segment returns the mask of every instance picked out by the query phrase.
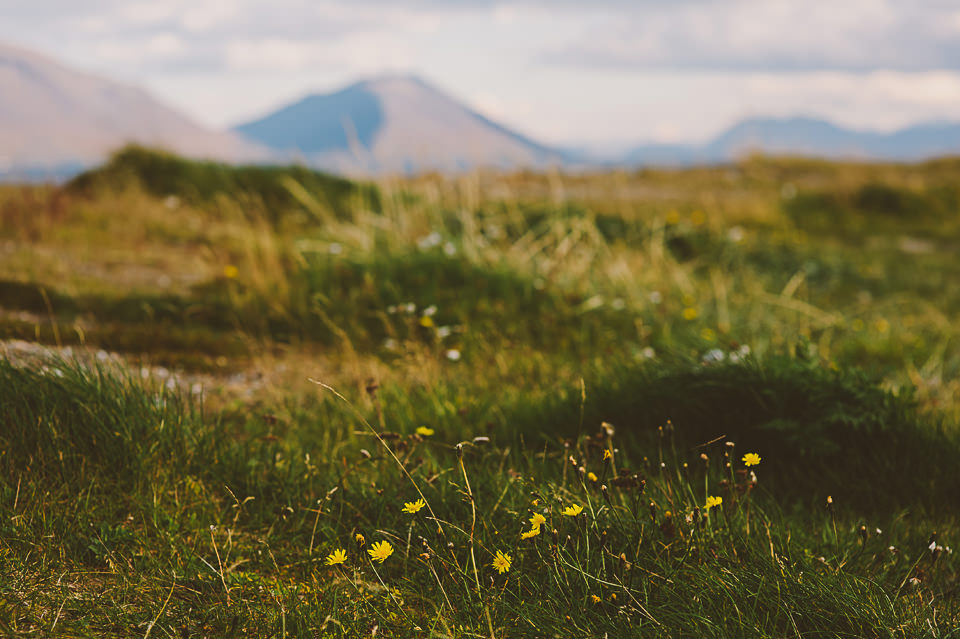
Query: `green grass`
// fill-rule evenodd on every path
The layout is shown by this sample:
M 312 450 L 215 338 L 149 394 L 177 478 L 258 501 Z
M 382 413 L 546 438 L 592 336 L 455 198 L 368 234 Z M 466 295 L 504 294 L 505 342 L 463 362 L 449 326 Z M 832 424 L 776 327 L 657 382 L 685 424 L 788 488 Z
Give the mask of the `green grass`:
M 796 500 L 795 488 L 775 481 L 787 474 L 782 450 L 763 448 L 756 487 L 741 472 L 740 452 L 721 441 L 695 448 L 679 444 L 678 432 L 651 438 L 620 424 L 614 434 L 593 430 L 566 445 L 549 437 L 519 443 L 507 430 L 492 432 L 489 443 L 453 444 L 470 433 L 449 428 L 422 438 L 407 423 L 393 423 L 389 403 L 384 416 L 398 432 L 378 444 L 370 432 L 332 434 L 320 423 L 288 424 L 289 434 L 257 417 L 211 418 L 182 397 L 103 370 L 51 360 L 40 372 L 0 365 L 5 411 L 0 467 L 10 480 L 2 496 L 4 555 L 3 598 L 15 605 L 3 620 L 5 632 L 31 634 L 58 628 L 64 633 L 119 633 L 157 621 L 162 632 L 253 633 L 367 632 L 376 624 L 385 635 L 417 634 L 416 628 L 457 636 L 495 632 L 524 636 L 605 632 L 638 636 L 780 636 L 805 632 L 836 636 L 945 636 L 958 617 L 953 598 L 959 567 L 951 554 L 927 550 L 932 523 L 950 514 L 896 503 L 870 504 L 870 516 L 838 480 L 872 482 L 882 492 L 885 468 L 841 468 L 824 474 L 822 465 L 807 462 L 806 489 L 837 494 L 832 509 Z M 934 471 L 923 440 L 907 439 L 898 448 L 901 464 Z M 364 550 L 383 539 L 396 549 L 382 565 L 370 563 Z M 547 518 L 538 537 L 518 539 L 534 511 Z M 353 410 L 328 397 L 323 414 L 340 423 Z M 716 372 L 688 373 L 689 391 L 717 382 Z M 497 574 L 490 565 L 497 549 L 512 556 L 509 573 Z M 326 567 L 323 559 L 338 546 L 347 550 L 347 564 Z M 401 513 L 401 505 L 424 495 L 429 506 L 415 515 Z M 817 384 L 817 374 L 788 368 L 794 380 Z M 701 522 L 703 504 L 710 494 L 724 498 Z M 915 425 L 888 423 L 886 429 L 914 435 Z M 561 514 L 572 503 L 585 508 L 577 518 Z M 54 574 L 64 586 L 44 585 L 44 575 Z M 553 414 L 573 422 L 575 408 Z M 616 450 L 611 461 L 603 461 L 603 449 Z M 363 549 L 353 539 L 358 532 L 367 540 Z M 640 390 L 655 394 L 656 379 Z M 735 380 L 747 367 L 723 375 Z M 952 522 L 940 536 L 956 534 Z
M 756 158 L 731 167 L 589 175 L 483 174 L 447 179 L 431 176 L 368 186 L 299 169 L 229 168 L 130 148 L 66 187 L 0 187 L 0 450 L 0 633 L 5 636 L 872 637 L 952 637 L 959 625 L 956 495 L 960 493 L 960 361 L 956 247 L 960 242 L 954 160 L 917 165 L 860 165 Z M 382 540 L 395 550 L 381 565 L 366 552 Z M 492 567 L 498 550 L 512 558 L 505 573 Z M 347 554 L 343 565 L 326 565 L 338 548 Z M 422 497 L 426 505 L 413 515 L 402 508 Z M 758 467 L 744 467 L 747 452 L 762 456 Z M 546 521 L 530 536 L 535 512 Z
M 375 188 L 300 167 L 268 167 L 254 166 L 232 167 L 212 162 L 191 161 L 172 155 L 134 146 L 117 151 L 107 165 L 74 177 L 67 186 L 68 191 L 90 194 L 106 188 L 122 188 L 132 181 L 157 198 L 181 198 L 192 204 L 207 207 L 215 207 L 218 199 L 238 199 L 246 205 L 259 205 L 270 212 L 271 223 L 280 224 L 283 216 L 292 212 L 302 212 L 305 198 L 315 208 L 324 207 L 330 214 L 348 218 L 355 201 L 363 201 L 369 206 L 378 207 L 379 197 Z

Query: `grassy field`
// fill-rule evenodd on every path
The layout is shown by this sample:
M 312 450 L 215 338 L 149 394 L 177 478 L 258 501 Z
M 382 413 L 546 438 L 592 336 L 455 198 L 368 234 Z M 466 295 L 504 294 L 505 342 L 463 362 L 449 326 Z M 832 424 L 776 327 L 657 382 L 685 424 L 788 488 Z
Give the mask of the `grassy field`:
M 960 555 L 956 554 L 960 479 L 960 159 L 913 165 L 863 165 L 757 158 L 727 167 L 582 175 L 478 173 L 458 178 L 428 176 L 363 185 L 298 169 L 227 168 L 129 148 L 107 165 L 62 186 L 0 186 L 0 630 L 3 636 L 276 637 L 960 637 Z

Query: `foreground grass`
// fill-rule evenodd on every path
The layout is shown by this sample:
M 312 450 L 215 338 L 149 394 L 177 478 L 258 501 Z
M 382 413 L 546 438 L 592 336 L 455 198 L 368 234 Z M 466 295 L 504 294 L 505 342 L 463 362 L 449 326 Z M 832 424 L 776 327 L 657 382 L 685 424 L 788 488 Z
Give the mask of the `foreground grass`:
M 693 446 L 670 424 L 651 433 L 632 423 L 586 427 L 583 435 L 532 440 L 503 428 L 469 439 L 470 423 L 444 429 L 395 420 L 389 403 L 366 415 L 320 389 L 330 422 L 289 424 L 290 438 L 262 419 L 213 419 L 179 396 L 108 372 L 51 360 L 41 372 L 0 365 L 5 406 L 2 469 L 8 480 L 3 489 L 3 628 L 6 633 L 122 634 L 193 635 L 315 635 L 566 636 L 608 633 L 619 636 L 947 636 L 960 619 L 955 596 L 959 565 L 948 546 L 956 531 L 955 514 L 934 497 L 941 487 L 883 485 L 886 468 L 837 467 L 825 475 L 810 461 L 806 489 L 843 491 L 845 481 L 872 484 L 889 497 L 887 508 L 839 498 L 805 507 L 795 495 L 764 479 L 791 477 L 784 447 L 721 439 Z M 883 428 L 905 437 L 897 455 L 905 468 L 924 464 L 930 473 L 955 474 L 956 445 L 938 463 L 930 460 L 923 424 L 889 423 Z M 845 449 L 860 436 L 837 423 L 820 437 Z M 810 374 L 786 362 L 780 374 L 800 383 Z M 383 542 L 393 551 L 380 563 L 370 557 Z M 359 430 L 330 434 L 330 426 L 352 422 Z M 724 370 L 730 380 L 750 372 L 749 365 Z M 760 449 L 760 464 L 747 468 L 742 460 Z M 766 390 L 774 399 L 784 392 L 771 383 Z M 370 424 L 382 418 L 390 431 Z
M 845 165 L 756 159 L 734 167 L 587 176 L 487 175 L 360 185 L 297 169 L 230 169 L 132 149 L 66 187 L 2 187 L 0 193 L 0 468 L 0 634 L 19 636 L 335 636 L 948 637 L 960 623 L 955 555 L 960 364 L 957 278 L 956 165 L 950 161 L 915 166 Z

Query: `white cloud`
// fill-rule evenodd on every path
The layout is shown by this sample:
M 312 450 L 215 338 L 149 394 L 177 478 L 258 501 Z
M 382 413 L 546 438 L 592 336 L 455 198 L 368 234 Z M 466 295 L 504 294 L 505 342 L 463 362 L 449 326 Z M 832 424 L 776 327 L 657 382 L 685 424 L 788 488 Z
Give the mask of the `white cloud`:
M 261 71 L 287 72 L 332 67 L 362 72 L 374 72 L 378 70 L 396 70 L 409 68 L 413 55 L 406 42 L 387 33 L 375 32 L 349 34 L 343 37 L 330 40 L 321 39 L 299 40 L 272 38 L 235 40 L 227 43 L 224 49 L 224 59 L 229 70 L 242 72 Z
M 241 12 L 240 3 L 229 0 L 209 0 L 193 4 L 183 12 L 180 18 L 180 23 L 185 30 L 191 33 L 202 33 L 214 30 L 221 25 L 235 21 Z
M 728 2 L 666 3 L 610 13 L 604 24 L 584 31 L 578 39 L 545 53 L 547 58 L 559 64 L 635 68 L 772 70 L 870 70 L 881 69 L 922 70 L 960 67 L 960 41 L 941 26 L 955 14 L 944 5 L 924 6 L 892 0 L 810 0 L 801 3 L 794 0 L 732 0 Z
M 136 40 L 104 41 L 95 45 L 94 52 L 99 58 L 109 61 L 117 62 L 125 65 L 153 63 L 177 59 L 186 53 L 187 46 L 183 39 L 175 33 L 163 31 L 144 39 Z

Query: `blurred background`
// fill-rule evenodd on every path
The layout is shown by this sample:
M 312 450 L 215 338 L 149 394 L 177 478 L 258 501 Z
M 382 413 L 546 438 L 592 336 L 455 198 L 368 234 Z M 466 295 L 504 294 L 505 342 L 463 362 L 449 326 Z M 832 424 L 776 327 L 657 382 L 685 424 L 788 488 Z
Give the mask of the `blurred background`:
M 956 111 L 960 100 L 960 9 L 952 3 L 854 0 L 840 4 L 825 2 L 683 0 L 670 3 L 609 0 L 590 3 L 525 0 L 498 2 L 243 0 L 43 1 L 6 4 L 0 30 L 0 175 L 63 177 L 101 160 L 128 141 L 162 146 L 187 155 L 235 161 L 278 162 L 294 160 L 347 174 L 379 174 L 428 170 L 461 171 L 483 166 L 592 168 L 725 162 L 753 151 L 845 158 L 916 160 L 960 151 Z

